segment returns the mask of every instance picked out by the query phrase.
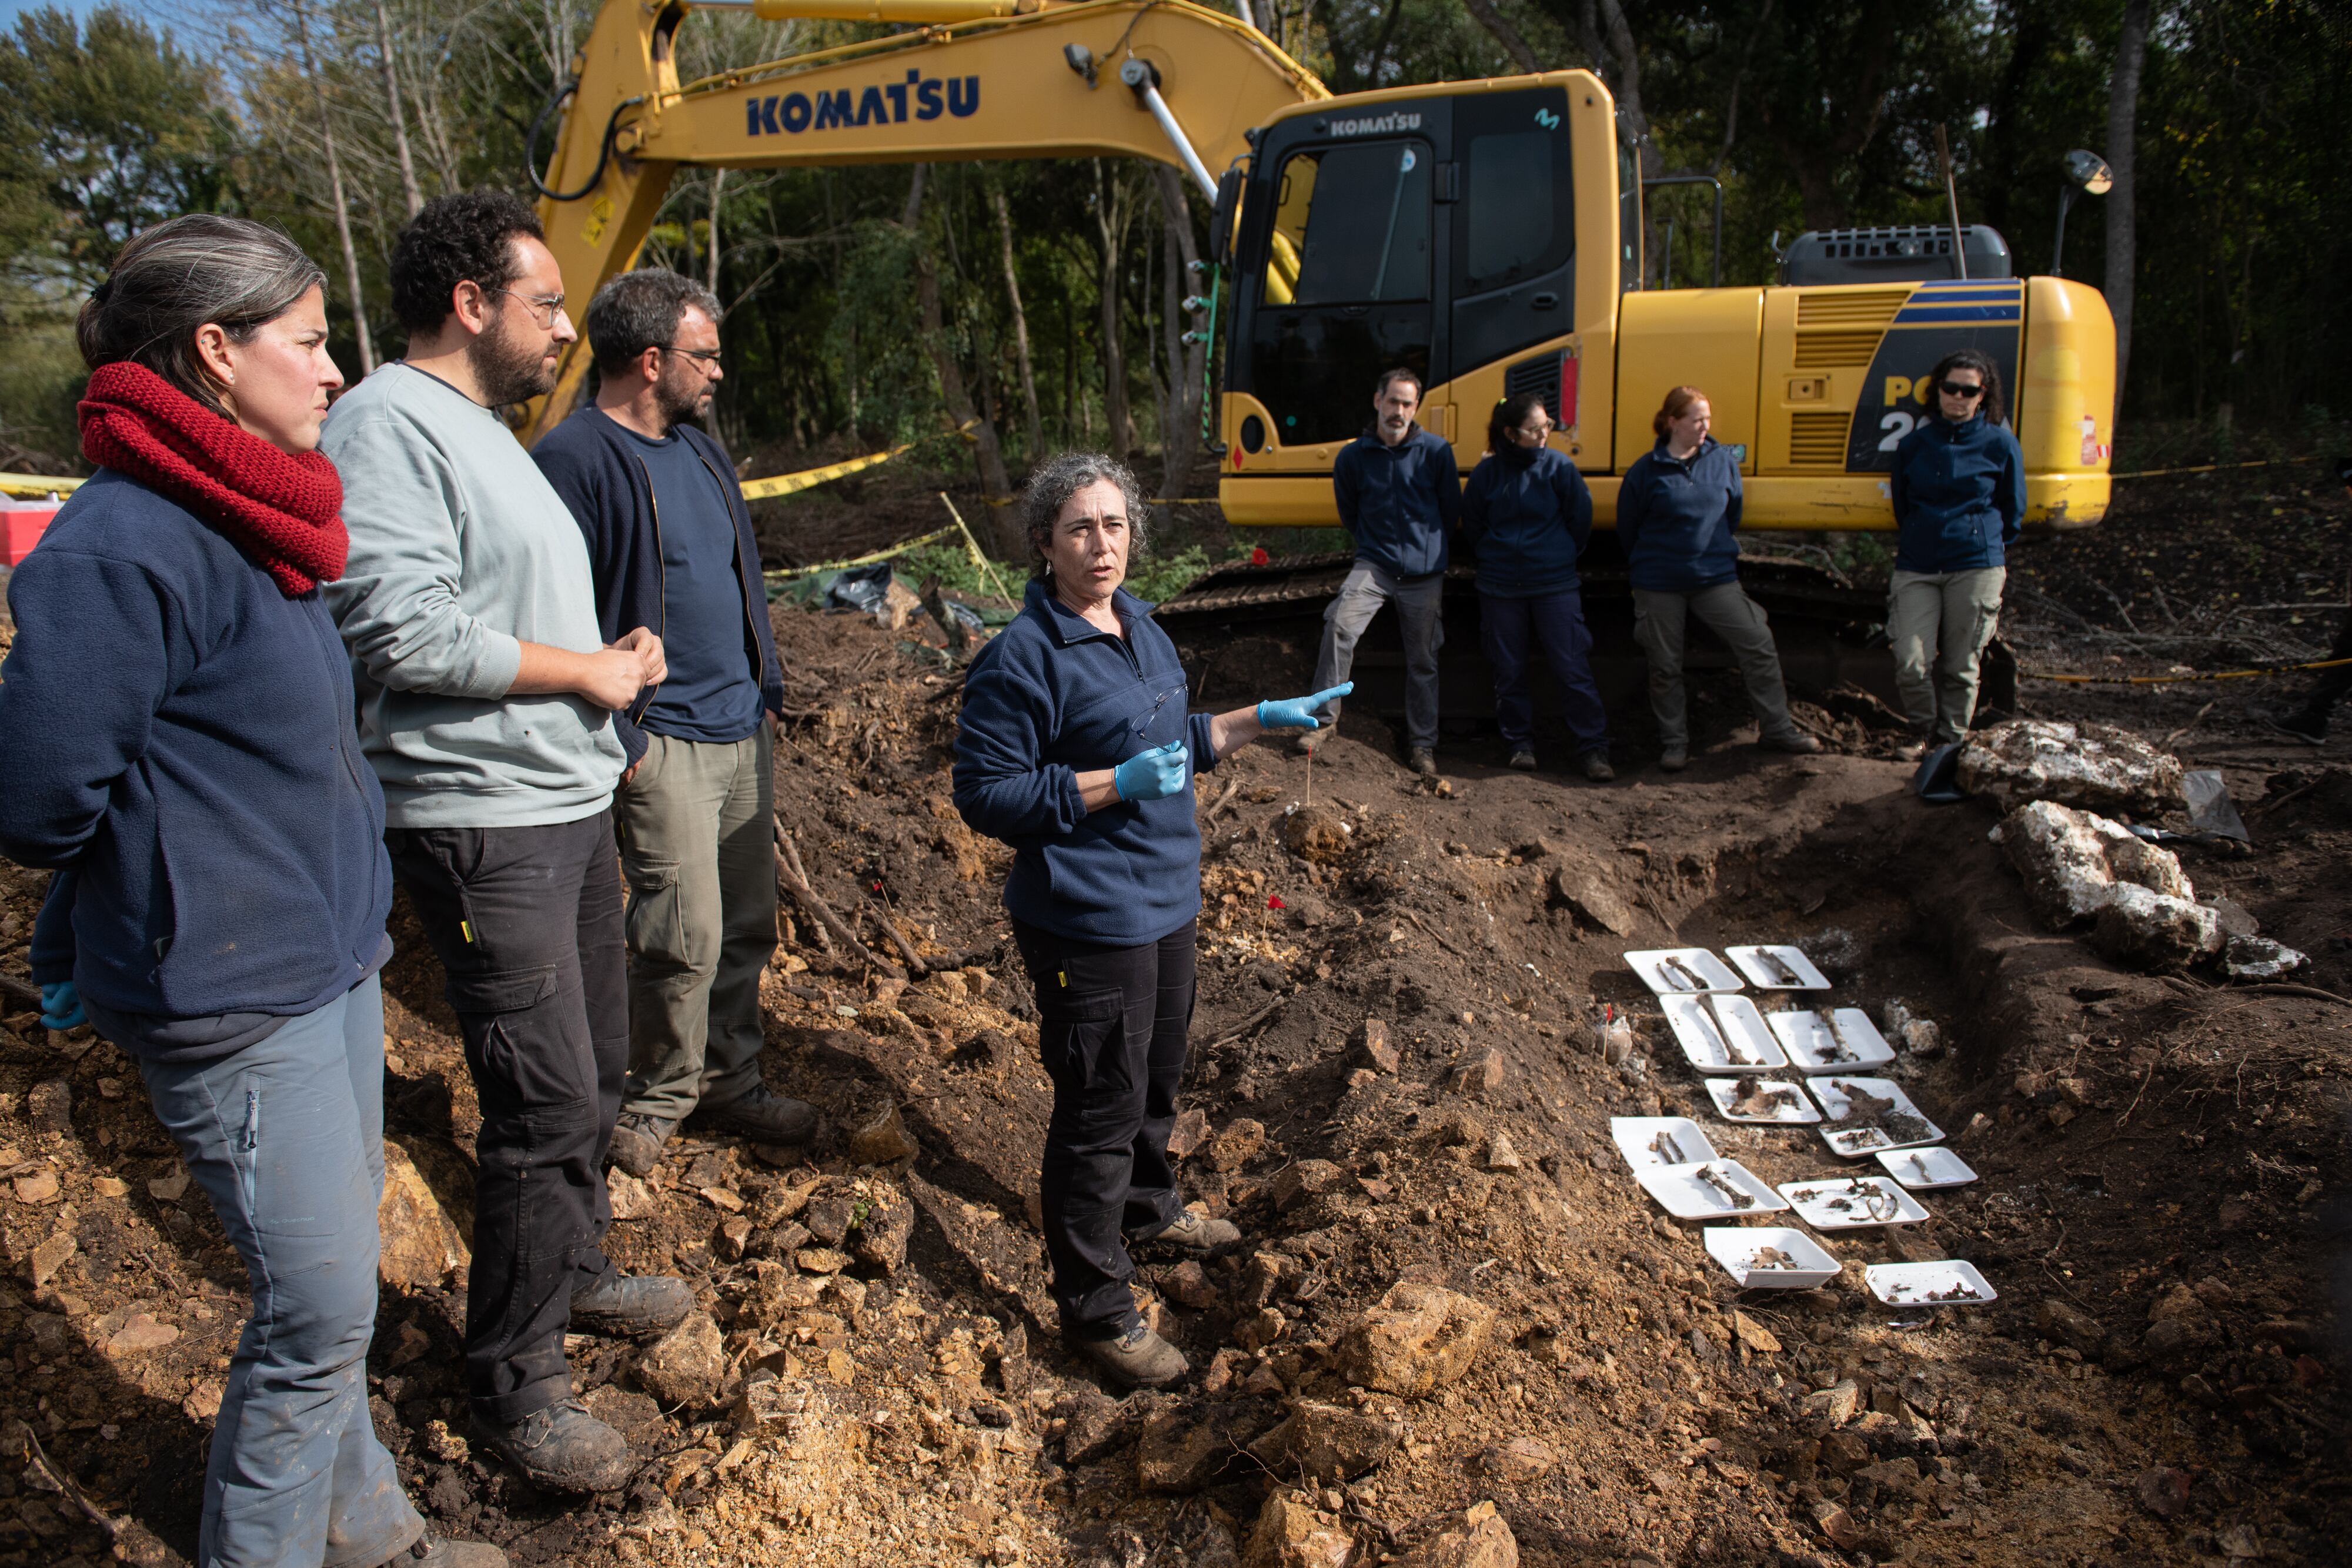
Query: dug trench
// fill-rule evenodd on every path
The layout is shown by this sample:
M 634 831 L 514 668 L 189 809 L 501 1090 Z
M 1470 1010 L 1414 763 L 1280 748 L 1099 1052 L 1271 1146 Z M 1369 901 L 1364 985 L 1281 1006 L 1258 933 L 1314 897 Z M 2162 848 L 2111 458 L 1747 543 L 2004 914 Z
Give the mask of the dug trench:
M 1811 712 L 1861 753 L 1778 760 L 1727 740 L 1673 779 L 1646 771 L 1603 788 L 1454 757 L 1437 791 L 1401 771 L 1378 718 L 1354 713 L 1312 767 L 1262 745 L 1202 776 L 1202 982 L 1178 1146 L 1188 1187 L 1247 1239 L 1208 1266 L 1149 1258 L 1137 1284 L 1196 1371 L 1176 1389 L 1118 1398 L 1057 1341 L 1032 1206 L 1049 1088 L 1035 1061 L 1034 1012 L 997 904 L 1004 854 L 958 821 L 947 798 L 959 675 L 862 618 L 777 611 L 794 716 L 776 756 L 778 814 L 811 896 L 787 896 L 784 942 L 764 984 L 768 1082 L 826 1113 L 814 1149 L 768 1152 L 688 1132 L 648 1183 L 617 1182 L 610 1250 L 626 1269 L 682 1272 L 707 1313 L 656 1346 L 575 1339 L 579 1384 L 644 1461 L 628 1490 L 580 1503 L 536 1491 L 468 1445 L 457 1350 L 474 1103 L 436 972 L 404 907 L 387 980 L 388 1278 L 369 1367 L 372 1409 L 413 1496 L 449 1531 L 499 1542 L 521 1563 L 1504 1564 L 1558 1564 L 2326 1563 L 2345 1537 L 2347 1467 L 2329 1273 L 2341 1249 L 2347 1007 L 2345 852 L 2352 844 L 2352 775 L 2232 770 L 2257 848 L 2191 854 L 2189 874 L 2316 958 L 2302 993 L 2124 972 L 2034 920 L 1977 806 L 1923 807 L 1876 736 Z M 0 1240 L 4 1240 L 0 1563 L 178 1562 L 191 1550 L 208 1422 L 246 1302 L 242 1270 L 146 1108 L 133 1064 L 84 1031 L 52 1036 L 13 995 L 0 1001 Z M 1812 1132 L 1722 1124 L 1621 956 L 1629 947 L 1797 942 L 1855 1006 L 1921 1019 L 1894 1071 L 1982 1180 L 1925 1197 L 1925 1224 L 1827 1243 L 1844 1269 L 1821 1290 L 1745 1292 L 1641 1192 L 1609 1137 L 1612 1114 L 1687 1113 L 1771 1183 L 1838 1168 Z M 2000 1292 L 1985 1306 L 1890 1310 L 1861 1289 L 1869 1261 L 1969 1258 Z M 16 967 L 45 879 L 0 871 L 0 933 Z M 1607 1061 L 1592 1027 L 1605 1006 L 1636 1019 L 1633 1056 Z

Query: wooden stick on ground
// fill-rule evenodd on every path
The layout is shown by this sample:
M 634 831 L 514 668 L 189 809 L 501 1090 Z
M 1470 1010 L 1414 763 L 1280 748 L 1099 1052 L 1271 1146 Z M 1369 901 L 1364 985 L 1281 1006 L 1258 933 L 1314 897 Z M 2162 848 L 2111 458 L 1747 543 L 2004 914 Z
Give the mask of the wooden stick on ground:
M 900 975 L 899 967 L 872 953 L 841 917 L 825 904 L 810 883 L 802 865 L 793 838 L 778 825 L 778 844 L 788 887 L 831 933 L 836 944 L 861 961 L 891 975 Z
M 798 903 L 813 931 L 817 947 L 827 956 L 835 956 L 833 940 L 829 931 L 812 901 L 806 897 L 806 889 L 795 879 L 781 848 L 783 839 L 779 829 L 778 844 L 772 851 L 780 885 Z
M 20 980 L 9 976 L 0 975 L 0 994 L 15 997 L 30 1005 L 40 1006 L 42 1001 L 41 992 L 37 986 Z
M 891 919 L 878 901 L 868 898 L 868 915 L 905 960 L 912 975 L 919 978 L 929 973 L 925 963 L 917 954 L 909 940 Z

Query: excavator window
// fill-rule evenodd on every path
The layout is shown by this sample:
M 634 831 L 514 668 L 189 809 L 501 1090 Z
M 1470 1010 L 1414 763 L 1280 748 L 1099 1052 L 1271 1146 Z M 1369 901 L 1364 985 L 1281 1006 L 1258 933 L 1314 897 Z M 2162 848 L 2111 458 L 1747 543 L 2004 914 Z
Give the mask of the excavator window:
M 1479 292 L 1512 283 L 1559 260 L 1552 256 L 1556 225 L 1554 148 L 1566 154 L 1565 137 L 1541 128 L 1469 137 L 1465 276 L 1460 286 L 1465 292 Z
M 1430 291 L 1432 158 L 1426 144 L 1407 141 L 1344 145 L 1302 152 L 1286 159 L 1279 177 L 1265 296 L 1269 303 L 1307 307 L 1427 299 Z

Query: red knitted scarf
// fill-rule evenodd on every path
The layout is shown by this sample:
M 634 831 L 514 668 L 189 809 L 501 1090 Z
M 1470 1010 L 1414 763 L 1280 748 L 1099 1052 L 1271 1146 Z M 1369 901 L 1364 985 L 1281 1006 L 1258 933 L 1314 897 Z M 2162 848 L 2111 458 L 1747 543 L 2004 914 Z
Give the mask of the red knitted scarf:
M 322 453 L 288 454 L 199 403 L 142 365 L 118 361 L 94 372 L 79 408 L 82 454 L 88 461 L 124 474 L 185 507 L 224 532 L 275 580 L 283 594 L 292 599 L 341 575 L 347 560 L 348 536 L 340 514 L 344 494 L 337 470 Z

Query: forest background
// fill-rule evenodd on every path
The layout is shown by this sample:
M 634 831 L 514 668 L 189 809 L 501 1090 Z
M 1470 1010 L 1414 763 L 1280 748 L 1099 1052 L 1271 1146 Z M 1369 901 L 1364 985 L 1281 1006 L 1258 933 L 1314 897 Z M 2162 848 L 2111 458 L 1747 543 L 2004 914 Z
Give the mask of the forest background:
M 2104 287 L 2129 331 L 2118 467 L 2164 455 L 2225 456 L 2251 437 L 2312 446 L 2344 435 L 2352 332 L 2352 7 L 2329 0 L 1254 0 L 1262 26 L 1337 91 L 1589 65 L 1609 82 L 1643 143 L 1644 173 L 1713 172 L 1726 183 L 1725 282 L 1771 281 L 1774 247 L 1805 228 L 1944 220 L 1935 130 L 1948 127 L 1963 217 L 2000 230 L 2021 273 L 2049 271 L 2064 153 L 2087 147 L 2116 166 L 2117 190 L 2077 204 L 2065 235 L 2064 273 Z M 72 410 L 85 373 L 72 347 L 71 315 L 130 236 L 164 217 L 198 209 L 249 214 L 289 229 L 329 271 L 335 352 L 350 376 L 401 350 L 383 278 L 393 238 L 421 202 L 444 191 L 497 185 L 528 195 L 526 134 L 593 20 L 595 0 L 279 0 L 88 7 L 22 9 L 0 45 L 0 468 L 79 474 Z M 762 474 L 985 422 L 971 478 L 1000 494 L 1042 453 L 1078 444 L 1137 455 L 1161 495 L 1203 492 L 1201 354 L 1185 259 L 1205 246 L 1199 195 L 1157 164 L 1083 161 L 679 173 L 643 258 L 709 279 L 728 308 L 719 432 Z M 842 23 L 772 24 L 713 10 L 680 30 L 682 78 L 892 30 Z M 1655 194 L 1649 286 L 1704 282 L 1709 227 L 1703 186 Z

